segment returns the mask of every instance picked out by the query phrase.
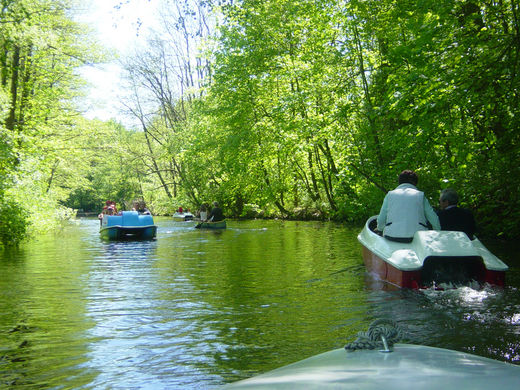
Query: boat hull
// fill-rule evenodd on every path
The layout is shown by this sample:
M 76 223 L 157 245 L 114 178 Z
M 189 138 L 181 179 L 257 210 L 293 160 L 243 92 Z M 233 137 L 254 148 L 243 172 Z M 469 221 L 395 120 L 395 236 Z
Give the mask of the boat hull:
M 509 268 L 504 263 L 485 248 L 483 244 L 477 239 L 469 240 L 463 232 L 427 231 L 416 232 L 413 241 L 409 243 L 398 243 L 385 239 L 373 231 L 377 216 L 373 216 L 368 220 L 358 238 L 363 247 L 363 258 L 367 270 L 382 280 L 399 287 L 416 289 L 434 287 L 440 284 L 451 285 L 467 284 L 471 282 L 486 283 L 497 286 L 505 286 L 505 271 Z
M 195 228 L 200 229 L 225 229 L 227 226 L 227 224 L 225 220 L 221 221 L 215 222 L 201 222 L 196 225 Z
M 421 271 L 402 271 L 396 268 L 379 257 L 363 245 L 363 257 L 366 268 L 380 279 L 386 281 L 391 284 L 404 288 L 418 289 L 421 284 Z
M 135 227 L 113 226 L 101 229 L 100 234 L 103 239 L 110 240 L 150 240 L 155 238 L 156 236 L 157 227 L 152 225 L 153 226 Z
M 520 374 L 520 367 L 511 364 L 458 351 L 410 344 L 395 344 L 391 353 L 385 353 L 375 350 L 357 350 L 349 353 L 342 348 L 320 354 L 261 375 L 230 384 L 224 387 L 232 389 L 321 389 L 325 388 L 362 390 L 373 389 L 399 390 L 412 388 L 416 390 L 431 389 L 457 390 L 464 389 L 492 389 L 498 387 L 508 390 L 518 389 Z

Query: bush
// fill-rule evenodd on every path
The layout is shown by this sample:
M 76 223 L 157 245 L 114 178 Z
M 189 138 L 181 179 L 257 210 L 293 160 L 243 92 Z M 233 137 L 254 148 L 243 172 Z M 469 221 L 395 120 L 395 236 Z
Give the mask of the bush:
M 264 216 L 264 212 L 258 205 L 254 204 L 245 204 L 243 207 L 242 212 L 239 217 L 242 219 L 248 219 L 261 218 Z
M 7 246 L 17 245 L 22 240 L 26 237 L 27 228 L 29 224 L 27 212 L 16 202 L 9 199 L 5 199 L 0 202 L 0 241 L 2 245 Z

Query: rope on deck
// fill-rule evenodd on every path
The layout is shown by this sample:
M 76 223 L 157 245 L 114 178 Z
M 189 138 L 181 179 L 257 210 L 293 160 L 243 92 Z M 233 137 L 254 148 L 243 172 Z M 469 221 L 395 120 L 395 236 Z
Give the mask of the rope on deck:
M 347 351 L 354 351 L 358 349 L 366 349 L 387 348 L 400 340 L 403 336 L 401 330 L 395 321 L 387 319 L 379 319 L 372 322 L 369 327 L 368 331 L 364 332 L 358 332 L 358 338 L 354 341 L 344 346 Z

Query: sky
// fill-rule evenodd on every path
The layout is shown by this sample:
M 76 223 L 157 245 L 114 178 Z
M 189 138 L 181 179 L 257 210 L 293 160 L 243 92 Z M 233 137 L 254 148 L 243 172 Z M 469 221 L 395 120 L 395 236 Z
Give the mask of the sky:
M 131 51 L 134 45 L 145 40 L 147 30 L 153 27 L 155 10 L 160 0 L 87 0 L 80 2 L 83 8 L 78 16 L 79 21 L 87 24 L 96 31 L 98 40 L 111 51 L 123 54 Z M 121 67 L 115 62 L 92 66 L 86 66 L 81 69 L 81 74 L 91 85 L 85 107 L 86 112 L 85 116 L 90 119 L 97 118 L 103 120 L 108 120 L 114 118 L 124 123 L 125 119 L 118 101 L 120 96 L 123 92 L 120 87 Z

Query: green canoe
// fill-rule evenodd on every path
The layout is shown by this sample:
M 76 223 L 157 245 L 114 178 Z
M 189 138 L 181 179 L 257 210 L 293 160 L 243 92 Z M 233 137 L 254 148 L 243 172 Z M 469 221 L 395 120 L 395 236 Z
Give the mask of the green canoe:
M 224 229 L 227 227 L 226 220 L 221 220 L 223 221 L 211 222 L 201 222 L 196 225 L 195 228 L 200 229 Z

